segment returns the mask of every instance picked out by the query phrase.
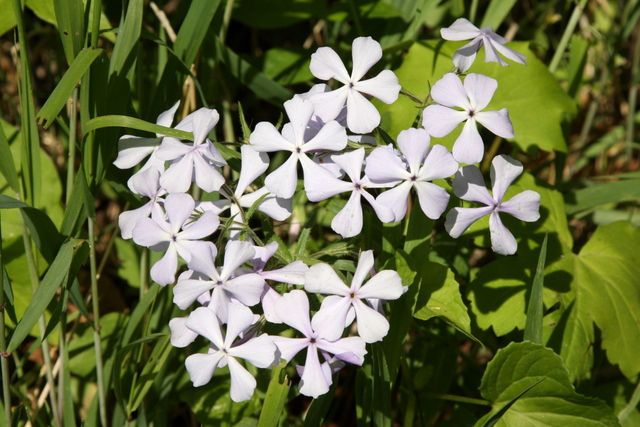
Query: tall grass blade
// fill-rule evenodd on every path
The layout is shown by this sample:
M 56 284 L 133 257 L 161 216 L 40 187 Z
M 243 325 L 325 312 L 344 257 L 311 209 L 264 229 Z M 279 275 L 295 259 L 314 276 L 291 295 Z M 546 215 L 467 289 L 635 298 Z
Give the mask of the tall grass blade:
M 543 344 L 542 339 L 543 317 L 544 312 L 543 299 L 544 271 L 546 258 L 548 235 L 546 235 L 542 244 L 535 276 L 533 282 L 531 294 L 528 305 L 524 337 L 525 341 L 530 341 L 535 344 Z
M 5 134 L 2 126 L 0 124 L 0 171 L 13 191 L 16 193 L 20 193 L 20 187 L 17 173 L 10 148 L 10 146 Z
M 85 35 L 84 26 L 84 6 L 82 0 L 57 0 L 53 2 L 57 24 L 66 58 L 69 65 L 73 63 L 75 58 L 82 49 L 84 42 Z

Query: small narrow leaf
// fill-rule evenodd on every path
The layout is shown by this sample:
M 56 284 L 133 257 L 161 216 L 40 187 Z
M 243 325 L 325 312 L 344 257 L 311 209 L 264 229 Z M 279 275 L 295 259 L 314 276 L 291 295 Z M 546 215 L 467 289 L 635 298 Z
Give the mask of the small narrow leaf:
M 16 193 L 20 192 L 18 177 L 8 141 L 4 132 L 3 126 L 0 125 L 0 171 L 13 191 Z
M 277 426 L 284 406 L 287 402 L 287 398 L 291 385 L 284 370 L 287 364 L 285 360 L 278 366 L 272 369 L 271 380 L 267 389 L 258 424 L 258 427 L 268 427 Z
M 530 341 L 535 344 L 542 344 L 543 314 L 544 310 L 543 303 L 544 272 L 547 247 L 548 235 L 546 235 L 540 250 L 540 254 L 535 276 L 533 282 L 531 294 L 527 311 L 527 316 L 524 337 L 524 341 Z
M 547 379 L 547 376 L 542 378 L 525 389 L 519 394 L 512 399 L 507 403 L 497 412 L 486 421 L 483 425 L 483 427 L 493 427 L 502 417 L 514 403 L 518 401 L 521 397 L 534 387 L 543 381 Z
M 135 129 L 137 130 L 151 132 L 167 136 L 193 141 L 193 133 L 182 131 L 150 123 L 133 117 L 118 115 L 107 115 L 105 116 L 97 117 L 88 121 L 83 128 L 83 133 L 87 133 L 98 129 L 112 127 Z
M 323 423 L 324 418 L 328 411 L 332 402 L 338 385 L 337 376 L 334 375 L 333 382 L 329 391 L 325 394 L 320 396 L 312 401 L 311 405 L 307 413 L 307 415 L 304 421 L 304 427 L 320 427 Z

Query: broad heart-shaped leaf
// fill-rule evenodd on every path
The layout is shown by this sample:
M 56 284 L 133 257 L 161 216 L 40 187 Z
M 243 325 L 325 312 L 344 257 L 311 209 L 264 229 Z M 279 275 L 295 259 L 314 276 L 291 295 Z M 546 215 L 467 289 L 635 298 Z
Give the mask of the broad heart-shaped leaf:
M 547 151 L 556 150 L 566 152 L 566 143 L 562 134 L 561 123 L 565 118 L 576 113 L 575 103 L 562 89 L 544 64 L 536 58 L 534 53 L 529 50 L 527 42 L 508 43 L 509 48 L 518 51 L 526 56 L 528 65 L 514 64 L 508 67 L 503 67 L 496 63 L 483 63 L 484 51 L 480 52 L 469 72 L 485 75 L 498 80 L 498 88 L 492 100 L 485 110 L 489 111 L 507 108 L 514 128 L 515 137 L 510 141 L 523 151 L 535 155 L 537 148 Z M 452 57 L 454 52 L 466 42 L 450 42 L 433 40 L 413 44 L 396 73 L 402 86 L 421 99 L 426 99 L 430 88 L 445 74 L 453 70 Z M 402 95 L 395 103 L 388 105 L 377 103 L 382 116 L 382 126 L 395 138 L 400 131 L 410 128 L 419 110 L 414 102 Z M 462 125 L 444 138 L 433 138 L 432 142 L 444 145 L 450 149 L 461 131 Z
M 638 279 L 640 275 L 640 229 L 634 229 L 629 222 L 617 222 L 612 224 L 599 227 L 578 255 L 568 256 L 554 264 L 547 272 L 547 277 L 561 288 L 566 288 L 568 284 L 576 296 L 568 319 L 581 324 L 581 332 L 565 328 L 561 355 L 579 360 L 581 355 L 587 353 L 593 341 L 593 328 L 590 322 L 594 322 L 601 331 L 602 345 L 610 362 L 618 365 L 625 376 L 630 378 L 640 373 L 640 295 L 638 288 Z M 581 335 L 586 335 L 569 347 L 565 345 L 565 338 L 574 340 Z M 567 322 L 566 327 L 574 326 Z
M 571 383 L 561 357 L 548 348 L 528 342 L 513 343 L 498 351 L 495 357 L 488 365 L 480 387 L 482 396 L 493 403 L 492 411 L 479 420 L 476 426 L 480 426 L 505 405 L 533 384 L 546 377 L 545 379 L 519 398 L 495 425 L 501 427 L 556 426 L 560 427 L 573 426 L 587 427 L 606 426 L 620 426 L 611 409 L 602 400 L 578 394 Z
M 455 281 L 454 273 L 446 267 L 436 263 L 427 261 L 420 267 L 418 272 L 421 276 L 420 290 L 414 308 L 414 317 L 419 319 L 426 320 L 437 316 L 441 317 L 457 329 L 473 338 L 470 329 L 470 320 L 467 309 L 462 300 L 459 288 L 459 284 Z

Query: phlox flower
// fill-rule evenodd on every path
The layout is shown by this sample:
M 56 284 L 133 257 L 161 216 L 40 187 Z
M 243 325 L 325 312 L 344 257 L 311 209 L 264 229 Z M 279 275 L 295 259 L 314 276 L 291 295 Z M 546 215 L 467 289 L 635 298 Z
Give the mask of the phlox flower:
M 465 18 L 458 18 L 450 27 L 441 29 L 441 36 L 446 40 L 456 41 L 472 39 L 472 41 L 459 49 L 454 53 L 453 60 L 454 64 L 462 74 L 470 68 L 474 61 L 477 53 L 484 44 L 485 48 L 485 62 L 497 62 L 504 66 L 510 65 L 497 54 L 500 53 L 506 57 L 518 63 L 526 65 L 526 57 L 518 52 L 517 52 L 503 45 L 508 41 L 494 32 L 492 28 L 488 27 L 481 29 L 477 28 Z
M 147 156 L 151 155 L 146 164 L 141 168 L 140 172 L 150 167 L 152 167 L 160 172 L 164 171 L 164 161 L 155 156 L 156 151 L 165 136 L 156 133 L 156 138 L 147 138 L 130 135 L 124 135 L 119 139 L 118 146 L 118 156 L 114 163 L 115 166 L 121 169 L 129 169 L 139 164 Z M 156 124 L 166 127 L 170 127 L 173 121 L 175 113 L 179 105 L 179 100 L 168 110 L 160 114 L 157 119 Z
M 458 168 L 458 164 L 448 150 L 440 145 L 430 146 L 430 138 L 425 129 L 408 129 L 399 133 L 397 143 L 402 155 L 404 155 L 404 161 L 393 151 L 385 147 L 377 147 L 367 158 L 365 170 L 366 174 L 373 183 L 380 184 L 400 185 L 379 195 L 376 200 L 381 204 L 393 210 L 396 222 L 400 221 L 406 216 L 408 195 L 412 187 L 416 189 L 421 208 L 427 217 L 435 220 L 440 217 L 446 208 L 450 196 L 445 189 L 428 181 L 446 178 L 454 174 Z
M 534 222 L 539 219 L 540 196 L 536 191 L 526 190 L 518 194 L 507 201 L 502 201 L 506 191 L 510 184 L 524 171 L 521 163 L 504 154 L 493 158 L 491 169 L 492 195 L 486 189 L 482 175 L 478 168 L 474 166 L 464 166 L 456 173 L 453 183 L 453 191 L 456 196 L 463 200 L 475 202 L 486 206 L 475 208 L 466 208 L 456 207 L 447 214 L 445 228 L 452 237 L 457 238 L 473 223 L 484 216 L 490 214 L 489 225 L 492 247 L 494 252 L 504 255 L 514 254 L 517 249 L 517 243 L 513 235 L 503 224 L 500 219 L 499 212 L 508 213 L 523 221 Z
M 266 187 L 262 187 L 253 192 L 245 193 L 253 181 L 267 170 L 269 163 L 269 159 L 267 153 L 258 153 L 251 145 L 243 145 L 241 148 L 241 169 L 239 178 L 233 195 L 228 194 L 223 188 L 219 191 L 225 198 L 220 200 L 200 203 L 199 207 L 205 210 L 211 210 L 219 215 L 227 209 L 230 209 L 230 216 L 239 220 L 240 208 L 251 208 L 256 201 L 269 192 Z M 292 200 L 281 198 L 271 194 L 267 194 L 258 205 L 257 210 L 262 212 L 275 220 L 282 221 L 289 217 L 292 211 Z M 240 230 L 231 230 L 232 237 L 238 234 Z M 235 197 L 240 206 L 232 201 Z
M 355 236 L 361 232 L 363 224 L 363 214 L 360 202 L 362 196 L 370 203 L 380 220 L 386 223 L 394 220 L 394 215 L 391 209 L 378 203 L 372 195 L 365 190 L 369 187 L 373 188 L 381 186 L 372 183 L 366 175 L 362 177 L 362 168 L 365 152 L 364 147 L 341 155 L 332 155 L 331 160 L 344 170 L 351 180 L 351 182 L 341 180 L 330 174 L 318 174 L 308 177 L 305 184 L 308 200 L 313 201 L 320 201 L 344 192 L 352 192 L 346 206 L 333 218 L 331 225 L 333 230 L 346 238 Z
M 162 215 L 163 213 L 160 202 L 160 198 L 166 194 L 166 190 L 159 186 L 159 180 L 160 172 L 154 168 L 147 168 L 133 175 L 129 181 L 129 185 L 133 193 L 147 197 L 151 200 L 139 208 L 123 212 L 119 216 L 118 222 L 121 230 L 121 235 L 123 239 L 128 239 L 132 238 L 132 232 L 137 221 L 142 218 L 148 218 L 153 212 L 157 215 Z
M 290 151 L 292 153 L 288 160 L 277 169 L 268 175 L 265 180 L 265 185 L 268 191 L 278 197 L 287 199 L 293 197 L 297 184 L 297 164 L 301 163 L 306 181 L 310 174 L 330 174 L 312 161 L 306 154 L 321 150 L 338 151 L 344 149 L 347 143 L 346 130 L 335 121 L 328 121 L 317 133 L 313 131 L 313 136 L 309 137 L 307 133 L 308 124 L 314 112 L 314 108 L 310 101 L 305 100 L 296 95 L 290 100 L 284 103 L 284 107 L 291 122 L 285 125 L 281 134 L 271 123 L 265 122 L 258 123 L 250 138 L 251 146 L 258 152 Z
M 224 337 L 219 320 L 213 312 L 204 306 L 192 312 L 186 322 L 187 327 L 210 341 L 210 347 L 207 354 L 195 354 L 188 357 L 185 362 L 186 367 L 194 386 L 198 387 L 207 384 L 211 379 L 216 369 L 228 365 L 231 378 L 230 396 L 233 401 L 238 402 L 250 399 L 256 387 L 256 380 L 235 358 L 241 358 L 259 368 L 266 368 L 272 365 L 276 360 L 277 348 L 269 336 L 264 334 L 247 340 L 246 338 L 234 343 L 235 338 L 250 328 L 254 321 L 254 316 L 250 309 L 240 304 L 230 304 L 228 309 L 229 317 Z
M 215 232 L 219 225 L 219 217 L 212 212 L 206 212 L 193 222 L 191 218 L 195 205 L 193 198 L 185 193 L 175 193 L 167 196 L 164 202 L 164 206 L 168 221 L 161 215 L 155 215 L 151 218 L 140 218 L 131 232 L 135 243 L 149 248 L 155 251 L 166 251 L 165 255 L 155 263 L 151 270 L 151 277 L 154 281 L 163 286 L 174 282 L 177 268 L 177 258 L 178 254 L 187 262 L 191 261 L 192 253 L 201 251 L 207 243 L 199 240 Z
M 299 388 L 300 393 L 315 398 L 327 392 L 331 384 L 331 376 L 326 374 L 325 369 L 319 360 L 318 351 L 322 352 L 324 357 L 330 360 L 330 354 L 343 361 L 362 366 L 366 352 L 365 343 L 360 337 L 349 337 L 331 341 L 325 338 L 324 325 L 320 325 L 316 328 L 312 327 L 309 317 L 309 304 L 307 296 L 303 290 L 294 290 L 281 297 L 275 304 L 277 313 L 284 323 L 304 334 L 304 338 L 288 338 L 277 336 L 272 337 L 280 352 L 280 357 L 289 361 L 298 353 L 306 348 L 307 354 Z
M 390 270 L 383 270 L 374 275 L 367 283 L 363 284 L 364 280 L 370 273 L 374 266 L 373 251 L 362 251 L 350 287 L 341 280 L 332 267 L 327 264 L 316 264 L 311 266 L 305 277 L 305 291 L 330 295 L 322 301 L 321 309 L 317 312 L 312 321 L 312 328 L 317 329 L 322 328 L 323 336 L 329 340 L 335 340 L 341 337 L 345 327 L 349 325 L 348 314 L 350 309 L 354 308 L 357 321 L 358 333 L 363 340 L 368 343 L 380 341 L 387 335 L 389 328 L 389 323 L 383 315 L 366 304 L 362 299 L 394 300 L 399 298 L 403 293 L 402 281 L 397 272 Z
M 233 241 L 228 242 L 226 246 L 223 267 L 219 270 L 215 265 L 215 260 L 217 253 L 215 246 L 211 245 L 207 249 L 192 257 L 188 265 L 190 270 L 182 274 L 173 290 L 174 296 L 173 302 L 182 309 L 187 309 L 200 295 L 212 290 L 208 308 L 214 312 L 222 322 L 227 322 L 229 302 L 238 301 L 247 306 L 252 306 L 259 303 L 265 281 L 260 275 L 253 273 L 236 275 L 236 272 L 241 265 L 255 257 L 255 250 L 249 242 Z
M 372 79 L 362 80 L 371 67 L 382 58 L 382 50 L 379 43 L 370 37 L 358 37 L 353 41 L 352 48 L 353 69 L 350 75 L 338 55 L 333 49 L 326 47 L 321 47 L 311 56 L 310 69 L 313 75 L 322 80 L 334 79 L 344 84 L 341 88 L 331 91 L 315 94 L 310 98 L 316 107 L 316 115 L 326 122 L 337 118 L 346 103 L 347 109 L 347 126 L 353 132 L 362 134 L 371 132 L 380 122 L 380 114 L 370 101 L 362 93 L 375 97 L 387 104 L 391 104 L 397 100 L 401 87 L 398 83 L 397 77 L 391 70 L 384 70 Z
M 449 72 L 432 87 L 431 96 L 435 102 L 442 105 L 432 104 L 423 111 L 423 126 L 432 137 L 443 137 L 450 133 L 461 123 L 466 121 L 461 133 L 454 144 L 452 152 L 454 159 L 461 163 L 470 164 L 481 162 L 484 152 L 484 147 L 482 139 L 477 129 L 476 121 L 493 133 L 504 138 L 514 138 L 513 127 L 508 115 L 508 110 L 504 108 L 498 111 L 482 111 L 489 103 L 497 88 L 497 81 L 487 76 L 471 73 L 464 79 L 464 87 L 457 75 Z M 458 110 L 453 108 L 462 108 Z
M 224 178 L 216 168 L 227 164 L 225 160 L 207 137 L 219 120 L 219 115 L 215 109 L 201 108 L 190 115 L 178 125 L 176 129 L 192 131 L 194 136 L 193 144 L 186 144 L 175 138 L 165 137 L 155 156 L 162 160 L 171 162 L 169 168 L 161 174 L 160 185 L 170 193 L 182 193 L 187 191 L 193 181 L 202 189 L 207 192 L 218 191 L 224 182 Z

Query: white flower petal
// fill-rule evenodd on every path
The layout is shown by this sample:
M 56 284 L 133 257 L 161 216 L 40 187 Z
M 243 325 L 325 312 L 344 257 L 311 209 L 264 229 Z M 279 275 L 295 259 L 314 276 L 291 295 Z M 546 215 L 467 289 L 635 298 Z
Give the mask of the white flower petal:
M 375 77 L 364 81 L 359 81 L 353 85 L 353 89 L 374 97 L 387 104 L 391 104 L 397 100 L 401 89 L 397 76 L 390 70 L 384 70 Z
M 468 98 L 463 85 L 458 76 L 454 73 L 447 73 L 439 80 L 434 84 L 431 90 L 431 96 L 434 101 L 442 105 L 449 107 L 460 107 L 467 111 L 471 110 Z
M 195 203 L 191 195 L 183 193 L 179 193 L 175 194 L 171 194 L 167 196 L 164 202 L 164 206 L 171 225 L 175 234 L 182 227 L 192 214 L 195 207 Z
M 371 298 L 387 300 L 397 300 L 404 292 L 401 279 L 397 272 L 390 270 L 382 270 L 375 275 L 363 286 L 358 290 L 357 294 L 358 298 Z
M 284 138 L 270 122 L 259 122 L 256 126 L 250 137 L 250 143 L 254 150 L 258 152 L 269 152 L 285 150 L 286 151 L 294 151 L 295 147 L 293 143 Z
M 469 69 L 475 60 L 477 52 L 479 51 L 483 44 L 483 37 L 478 37 L 455 51 L 452 59 L 454 64 L 458 69 L 459 72 L 464 73 Z
M 420 205 L 422 210 L 428 218 L 435 220 L 439 218 L 447 207 L 450 196 L 445 189 L 437 185 L 427 182 L 417 181 L 414 185 L 418 196 Z
M 123 212 L 119 215 L 118 220 L 118 224 L 120 228 L 121 232 L 121 237 L 124 239 L 131 239 L 133 236 L 133 230 L 138 220 L 144 218 L 148 218 L 152 210 L 154 202 L 152 200 L 141 207 L 137 209 L 132 210 Z
M 372 183 L 394 185 L 403 180 L 410 179 L 411 175 L 406 169 L 406 165 L 399 157 L 386 147 L 378 147 L 371 152 L 366 161 L 365 173 Z
M 523 221 L 530 222 L 536 222 L 540 217 L 539 209 L 540 207 L 540 194 L 531 190 L 526 190 L 516 195 L 509 200 L 503 203 L 499 206 L 498 211 L 508 213 Z
M 214 109 L 208 109 L 204 107 L 192 113 L 192 130 L 194 137 L 194 146 L 203 142 L 219 120 L 219 113 Z
M 392 210 L 394 214 L 394 218 L 393 222 L 400 222 L 406 215 L 408 207 L 408 196 L 413 185 L 411 181 L 405 181 L 400 185 L 392 189 L 386 191 L 382 193 L 377 197 L 376 201 L 380 204 Z
M 342 360 L 344 360 L 357 365 L 361 365 L 364 361 L 364 357 L 367 353 L 366 348 L 366 344 L 361 337 L 346 337 L 348 338 L 343 338 L 334 342 L 330 342 L 322 339 L 317 341 L 317 347 L 322 350 L 335 355 Z
M 301 147 L 302 152 L 308 153 L 312 151 L 318 150 L 341 151 L 347 146 L 347 140 L 346 129 L 336 121 L 331 120 L 325 124 L 315 136 Z
M 346 205 L 336 215 L 333 219 L 331 225 L 332 229 L 345 238 L 353 237 L 357 235 L 361 232 L 363 224 L 363 217 L 362 208 L 360 202 L 360 193 L 356 191 L 353 191 Z
M 167 110 L 162 113 L 157 117 L 156 124 L 166 127 L 171 127 L 174 117 L 175 113 L 177 110 L 180 103 L 179 99 L 171 108 Z
M 382 58 L 382 50 L 380 44 L 371 37 L 359 37 L 354 39 L 352 45 L 352 53 L 353 65 L 351 77 L 351 82 L 356 82 L 362 79 L 362 78 L 369 70 L 373 66 Z
M 328 171 L 320 166 L 314 163 L 309 159 L 306 160 L 301 156 L 304 172 L 304 183 L 305 191 L 309 200 L 313 202 L 317 202 L 331 197 L 337 194 L 354 190 L 354 183 L 338 179 Z
M 285 283 L 300 285 L 305 285 L 305 275 L 309 268 L 304 262 L 298 260 L 279 269 L 268 271 L 263 271 L 260 275 L 265 279 Z
M 483 141 L 477 129 L 476 121 L 472 118 L 469 118 L 465 124 L 461 133 L 454 144 L 452 152 L 454 159 L 460 163 L 471 164 L 478 163 L 482 160 L 484 153 L 484 146 Z
M 275 304 L 276 313 L 284 323 L 301 332 L 307 337 L 311 337 L 313 333 L 309 317 L 309 304 L 308 299 L 304 291 L 298 290 L 295 290 L 283 295 Z
M 241 304 L 228 304 L 228 316 L 226 333 L 224 341 L 225 349 L 230 350 L 235 339 L 242 333 L 248 330 L 254 322 L 254 316 L 251 310 L 247 307 Z
M 150 218 L 139 218 L 136 223 L 132 231 L 132 236 L 135 243 L 141 246 L 148 247 L 152 247 L 167 242 L 171 241 L 171 235 L 157 222 Z M 161 250 L 159 249 L 155 251 Z
M 265 282 L 261 298 L 261 303 L 266 320 L 271 323 L 279 324 L 283 323 L 277 314 L 275 310 L 275 302 L 282 296 L 272 288 Z
M 280 353 L 280 357 L 288 362 L 298 353 L 309 345 L 309 338 L 289 338 L 278 336 L 272 336 L 271 338 L 278 348 Z
M 370 275 L 374 267 L 374 259 L 372 250 L 367 250 L 360 253 L 356 269 L 353 276 L 351 284 L 351 292 L 358 292 L 364 281 L 367 276 Z
M 475 116 L 476 120 L 493 133 L 504 138 L 513 138 L 514 136 L 513 126 L 510 120 L 508 110 L 504 108 L 498 111 L 484 111 L 476 113 Z
M 309 100 L 313 103 L 315 108 L 314 113 L 325 123 L 338 118 L 343 110 L 350 90 L 348 86 L 344 86 L 335 90 L 327 92 L 314 94 Z
M 173 289 L 173 303 L 177 305 L 180 309 L 185 310 L 198 299 L 197 298 L 205 292 L 214 288 L 215 282 L 203 280 L 195 280 L 187 279 L 181 280 L 180 277 Z
M 458 162 L 456 162 L 451 153 L 442 145 L 434 145 L 428 152 L 423 165 L 419 170 L 418 179 L 420 181 L 431 181 L 437 179 L 447 178 L 455 174 L 458 169 Z
M 375 198 L 369 193 L 365 190 L 362 189 L 358 191 L 362 196 L 371 205 L 380 221 L 384 223 L 395 222 L 395 215 L 393 211 L 389 208 L 377 202 Z
M 230 394 L 231 398 L 234 402 L 240 402 L 248 400 L 252 397 L 257 384 L 255 379 L 234 357 L 227 357 L 231 380 Z
M 441 35 L 443 39 L 453 41 L 457 41 L 470 39 L 481 35 L 481 31 L 465 18 L 458 18 L 452 25 L 447 28 L 444 28 L 440 30 Z
M 257 274 L 251 273 L 241 275 L 228 280 L 224 285 L 224 289 L 236 299 L 246 306 L 253 306 L 259 303 L 265 282 L 263 277 Z
M 206 338 L 218 349 L 222 349 L 224 341 L 220 328 L 220 323 L 212 310 L 207 307 L 199 307 L 191 313 L 186 321 L 186 326 L 193 331 Z
M 320 263 L 309 267 L 309 270 L 305 274 L 305 289 L 307 292 L 348 296 L 350 295 L 350 289 L 339 277 L 332 267 L 327 264 Z
M 397 140 L 398 147 L 404 156 L 409 167 L 410 174 L 417 174 L 428 150 L 430 145 L 430 137 L 428 132 L 424 129 L 420 129 L 410 128 L 399 133 Z
M 469 99 L 470 106 L 472 111 L 477 112 L 483 110 L 490 102 L 498 86 L 497 80 L 480 74 L 472 73 L 467 75 L 464 81 L 464 89 Z
M 352 132 L 362 134 L 371 132 L 380 124 L 380 114 L 370 101 L 357 91 L 350 89 L 348 93 L 347 102 L 347 123 L 348 127 Z
M 389 323 L 385 317 L 359 300 L 354 300 L 353 304 L 356 314 L 358 333 L 365 342 L 370 343 L 381 341 L 387 334 L 389 330 Z
M 517 249 L 517 243 L 513 235 L 503 224 L 500 219 L 498 212 L 493 212 L 489 219 L 489 226 L 491 238 L 492 250 L 497 253 L 503 255 L 511 255 L 515 253 Z
M 307 350 L 307 354 L 304 371 L 300 381 L 299 390 L 301 394 L 315 398 L 328 392 L 329 390 L 329 385 L 324 374 L 320 363 L 318 357 L 317 351 L 314 345 L 310 345 Z
M 163 172 L 160 178 L 160 185 L 170 193 L 186 193 L 189 189 L 191 185 L 193 174 L 193 161 L 190 155 L 186 155 L 177 162 L 171 165 L 167 170 Z
M 526 65 L 526 56 L 516 51 L 509 48 L 498 42 L 494 42 L 493 37 L 490 37 L 490 42 L 493 47 L 500 53 L 507 58 L 521 64 Z
M 243 241 L 229 241 L 226 246 L 224 260 L 224 266 L 221 275 L 221 280 L 226 281 L 241 265 L 250 260 L 255 256 L 255 250 L 249 242 Z
M 523 170 L 523 166 L 522 163 L 506 155 L 500 155 L 495 157 L 492 161 L 490 172 L 492 187 L 492 191 L 493 197 L 498 204 L 501 202 L 507 189 L 518 176 L 522 174 Z
M 242 344 L 231 347 L 228 351 L 231 356 L 242 358 L 259 368 L 267 368 L 277 362 L 275 359 L 276 353 L 278 349 L 274 343 L 270 336 L 264 334 L 246 341 Z
M 292 153 L 288 159 L 278 168 L 267 176 L 265 180 L 265 185 L 268 190 L 277 197 L 285 198 L 290 198 L 294 195 L 297 184 L 297 174 L 298 156 L 296 153 Z
M 218 191 L 225 181 L 224 178 L 214 165 L 205 160 L 199 153 L 193 153 L 192 157 L 193 161 L 193 179 L 199 188 L 209 193 Z
M 191 381 L 193 382 L 194 387 L 199 387 L 208 383 L 211 379 L 216 368 L 223 357 L 222 351 L 209 354 L 194 354 L 188 357 L 185 361 L 186 368 L 189 373 Z
M 189 317 L 178 317 L 170 320 L 169 325 L 171 333 L 171 337 L 170 341 L 173 346 L 178 348 L 182 348 L 186 347 L 190 344 L 197 338 L 198 334 L 186 327 L 186 321 Z
M 488 207 L 474 208 L 461 208 L 457 207 L 449 211 L 446 217 L 445 228 L 452 238 L 457 238 L 465 232 L 471 224 L 489 213 L 493 210 L 493 207 L 487 206 Z
M 461 123 L 469 118 L 467 111 L 459 111 L 439 105 L 430 105 L 423 111 L 423 121 L 422 125 L 431 136 L 438 137 L 444 137 L 450 133 Z
M 326 80 L 333 78 L 345 84 L 346 84 L 350 81 L 350 77 L 341 59 L 335 51 L 328 47 L 319 47 L 315 53 L 311 55 L 310 70 L 313 75 L 319 79 Z
M 241 147 L 241 170 L 236 189 L 235 194 L 236 197 L 240 197 L 253 181 L 265 172 L 269 165 L 269 158 L 267 154 L 263 152 L 257 152 L 252 145 L 246 145 L 246 144 Z
M 456 174 L 452 184 L 453 188 L 453 193 L 458 197 L 464 200 L 471 201 L 489 206 L 494 206 L 496 203 L 487 190 L 484 183 L 484 180 L 480 171 L 476 166 L 466 166 L 461 168 Z
M 351 305 L 351 299 L 348 297 L 344 297 L 336 295 L 332 295 L 325 298 L 322 303 L 320 310 L 314 315 L 311 322 L 313 329 L 317 332 L 319 336 L 327 340 L 332 341 L 338 340 L 343 334 L 346 324 L 347 314 Z
M 341 155 L 332 155 L 331 160 L 343 170 L 344 170 L 353 183 L 360 181 L 364 159 L 365 152 L 363 147 L 360 148 Z
M 156 157 L 163 161 L 169 161 L 177 159 L 185 155 L 192 150 L 192 146 L 186 144 L 175 138 L 171 137 L 165 137 L 155 153 Z
M 162 138 L 143 138 L 131 135 L 123 135 L 118 142 L 118 156 L 114 163 L 114 165 L 120 169 L 128 169 L 137 165 L 146 157 L 153 153 L 160 144 Z
M 285 102 L 284 105 L 285 109 L 290 120 L 291 127 L 294 135 L 294 142 L 298 147 L 301 146 L 304 141 L 305 130 L 314 112 L 314 107 L 311 102 L 296 95 L 292 99 Z

